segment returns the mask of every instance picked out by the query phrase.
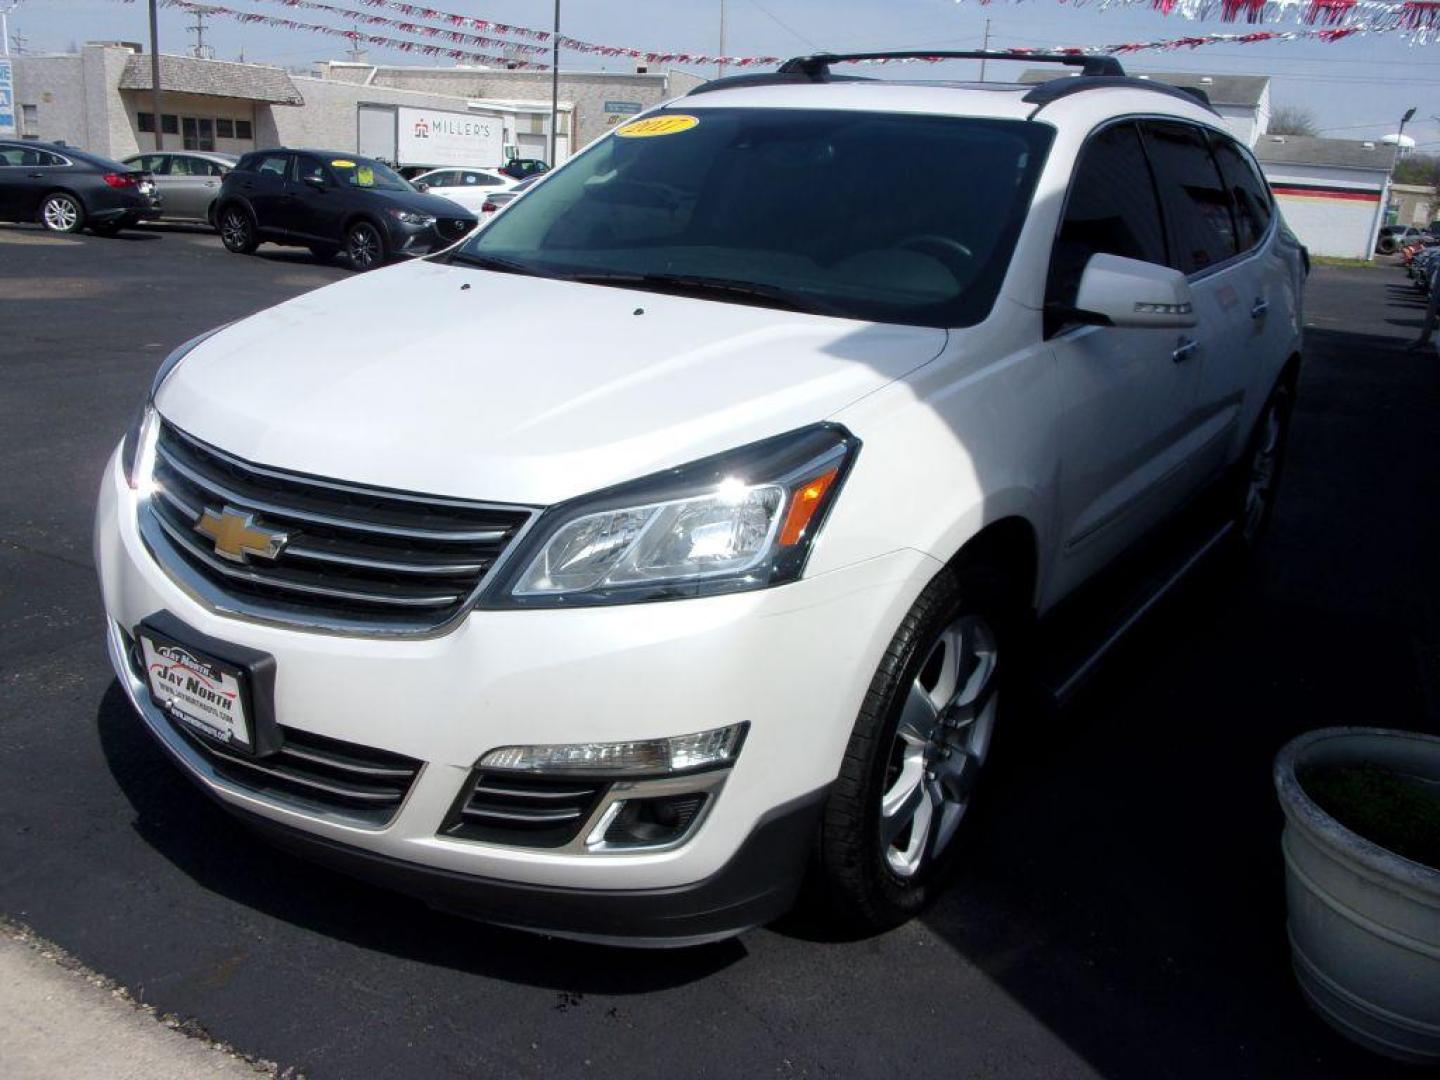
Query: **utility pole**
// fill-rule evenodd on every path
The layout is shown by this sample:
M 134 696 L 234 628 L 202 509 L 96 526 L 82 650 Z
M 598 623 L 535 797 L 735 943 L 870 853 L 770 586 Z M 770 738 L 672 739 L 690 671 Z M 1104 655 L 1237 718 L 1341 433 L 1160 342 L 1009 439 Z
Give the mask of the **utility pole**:
M 551 105 L 549 127 L 548 152 L 549 160 L 547 164 L 552 168 L 556 167 L 558 120 L 559 62 L 559 48 L 561 7 L 560 0 L 554 0 L 554 15 L 552 45 L 552 54 Z
M 196 42 L 191 51 L 191 55 L 198 59 L 213 58 L 213 49 L 209 49 L 205 44 L 205 29 L 204 20 L 208 9 L 197 6 L 192 9 L 196 22 L 194 26 L 187 28 L 187 32 L 195 36 Z
M 18 7 L 21 0 L 0 0 L 0 55 L 11 56 L 10 41 L 10 35 L 8 25 L 8 15 Z
M 719 57 L 724 58 L 726 51 L 726 7 L 725 0 L 719 0 Z M 724 78 L 725 65 L 720 62 L 717 66 L 717 78 Z
M 360 33 L 357 25 L 352 25 L 352 31 L 348 36 L 351 41 L 351 47 L 349 51 L 349 60 L 354 63 L 359 63 L 367 59 L 368 53 L 360 47 Z
M 989 47 L 991 24 L 991 19 L 987 17 L 985 21 L 982 43 L 982 51 L 988 51 Z M 986 61 L 983 57 L 981 60 L 979 80 L 982 84 L 985 80 L 986 68 Z
M 152 102 L 155 151 L 163 151 L 162 93 L 161 84 L 161 71 L 158 30 L 158 0 L 149 0 L 149 18 L 152 84 Z

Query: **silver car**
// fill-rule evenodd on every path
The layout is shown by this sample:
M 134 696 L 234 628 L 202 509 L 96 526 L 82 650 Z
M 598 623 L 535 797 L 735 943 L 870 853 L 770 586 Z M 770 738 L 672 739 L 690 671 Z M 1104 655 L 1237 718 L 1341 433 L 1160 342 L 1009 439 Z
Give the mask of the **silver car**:
M 213 210 L 223 176 L 234 166 L 238 159 L 235 155 L 214 152 L 176 151 L 133 155 L 125 159 L 125 163 L 152 173 L 162 199 L 162 207 L 165 220 L 196 220 L 214 226 Z

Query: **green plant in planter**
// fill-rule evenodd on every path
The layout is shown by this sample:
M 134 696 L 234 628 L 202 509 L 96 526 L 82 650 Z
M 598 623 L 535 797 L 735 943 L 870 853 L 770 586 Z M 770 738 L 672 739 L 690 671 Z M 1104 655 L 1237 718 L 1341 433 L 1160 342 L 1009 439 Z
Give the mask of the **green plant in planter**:
M 1397 855 L 1440 870 L 1440 785 L 1372 764 L 1316 766 L 1300 772 L 1300 785 L 1321 808 L 1350 830 Z

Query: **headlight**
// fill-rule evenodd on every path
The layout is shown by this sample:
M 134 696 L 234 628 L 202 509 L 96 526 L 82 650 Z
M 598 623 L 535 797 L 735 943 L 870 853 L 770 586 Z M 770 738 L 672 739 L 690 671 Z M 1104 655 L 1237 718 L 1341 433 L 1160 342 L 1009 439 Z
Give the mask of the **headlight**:
M 156 371 L 144 403 L 134 418 L 122 442 L 121 455 L 122 466 L 129 486 L 137 490 L 147 481 L 152 471 L 154 446 L 160 423 L 153 404 L 155 396 L 162 384 L 184 357 L 200 344 L 230 324 L 224 324 L 184 342 L 165 357 Z
M 148 400 L 140 410 L 124 438 L 121 454 L 122 465 L 128 484 L 132 490 L 139 490 L 142 484 L 153 472 L 154 449 L 159 427 L 159 415 Z
M 436 220 L 434 216 L 397 208 L 391 208 L 389 212 L 391 216 L 404 223 L 415 226 L 426 226 L 433 225 Z
M 563 504 L 546 512 L 487 589 L 483 606 L 612 604 L 678 598 L 767 587 L 798 579 L 815 538 L 858 450 L 859 442 L 837 425 L 821 424 Z

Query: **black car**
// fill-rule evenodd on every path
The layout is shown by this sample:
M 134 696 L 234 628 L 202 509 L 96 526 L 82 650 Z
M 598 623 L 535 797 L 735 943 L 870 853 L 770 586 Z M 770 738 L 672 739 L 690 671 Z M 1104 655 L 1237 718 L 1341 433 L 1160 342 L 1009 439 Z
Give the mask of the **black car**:
M 100 235 L 111 235 L 136 222 L 161 217 L 161 204 L 151 173 L 59 144 L 0 140 L 0 221 L 37 222 L 53 232 L 76 233 L 87 227 Z
M 521 180 L 544 174 L 551 168 L 547 163 L 539 159 L 515 158 L 506 163 L 498 171 L 517 180 Z
M 477 226 L 477 217 L 452 201 L 420 192 L 383 163 L 348 153 L 313 150 L 273 149 L 246 154 L 222 182 L 216 213 L 222 241 L 231 252 L 250 254 L 261 241 L 308 247 L 317 258 L 329 259 L 343 248 L 354 268 L 366 271 L 394 255 L 422 255 L 451 245 Z

